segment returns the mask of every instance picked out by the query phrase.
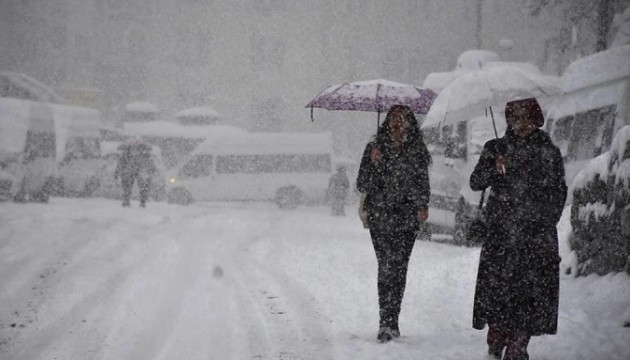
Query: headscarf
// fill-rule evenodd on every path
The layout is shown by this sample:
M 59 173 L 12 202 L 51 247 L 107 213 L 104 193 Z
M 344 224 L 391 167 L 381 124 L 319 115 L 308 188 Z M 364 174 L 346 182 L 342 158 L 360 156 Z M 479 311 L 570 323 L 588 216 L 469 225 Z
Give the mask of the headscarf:
M 535 98 L 527 98 L 527 99 L 511 101 L 506 104 L 505 111 L 505 116 L 508 122 L 508 126 L 514 117 L 514 113 L 516 109 L 521 108 L 526 109 L 528 113 L 528 117 L 530 121 L 539 128 L 544 125 L 544 118 L 542 110 L 538 102 Z

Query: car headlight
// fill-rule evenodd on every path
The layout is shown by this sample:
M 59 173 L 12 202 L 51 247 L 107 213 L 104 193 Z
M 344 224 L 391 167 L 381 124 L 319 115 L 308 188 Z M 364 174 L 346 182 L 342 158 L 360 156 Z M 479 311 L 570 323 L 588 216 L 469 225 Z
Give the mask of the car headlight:
M 170 185 L 171 184 L 174 184 L 176 181 L 177 180 L 173 177 L 172 176 L 169 180 Z

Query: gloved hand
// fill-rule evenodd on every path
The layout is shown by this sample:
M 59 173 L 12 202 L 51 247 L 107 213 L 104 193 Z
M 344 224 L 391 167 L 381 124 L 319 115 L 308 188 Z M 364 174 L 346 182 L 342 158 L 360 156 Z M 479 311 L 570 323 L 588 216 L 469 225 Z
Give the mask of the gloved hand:
M 426 222 L 429 216 L 429 214 L 428 209 L 423 209 L 425 208 L 418 210 L 418 219 L 422 222 Z

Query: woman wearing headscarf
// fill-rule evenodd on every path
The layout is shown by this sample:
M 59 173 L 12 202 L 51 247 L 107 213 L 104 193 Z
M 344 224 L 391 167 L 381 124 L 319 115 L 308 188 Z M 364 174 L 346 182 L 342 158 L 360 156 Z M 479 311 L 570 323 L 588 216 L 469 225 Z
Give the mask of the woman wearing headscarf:
M 567 191 L 564 176 L 564 167 L 560 151 L 552 142 L 548 134 L 540 129 L 545 122 L 540 106 L 534 98 L 507 103 L 505 113 L 508 126 L 504 137 L 487 141 L 470 179 L 471 190 L 478 191 L 491 188 L 484 214 L 488 229 L 481 251 L 475 294 L 473 314 L 473 328 L 482 329 L 488 324 L 487 342 L 489 354 L 497 359 L 512 360 L 524 360 L 529 358 L 527 347 L 531 336 L 556 333 L 559 295 L 559 265 L 558 240 L 556 227 L 564 207 Z
M 377 281 L 380 319 L 377 338 L 383 343 L 400 336 L 398 321 L 405 287 L 408 264 L 416 237 L 416 233 L 421 223 L 427 221 L 430 192 L 428 169 L 431 162 L 431 157 L 425 145 L 415 116 L 408 106 L 393 106 L 388 113 L 374 140 L 367 144 L 358 173 L 357 186 L 358 190 L 365 195 L 364 209 L 367 213 L 367 221 L 378 264 L 378 277 Z

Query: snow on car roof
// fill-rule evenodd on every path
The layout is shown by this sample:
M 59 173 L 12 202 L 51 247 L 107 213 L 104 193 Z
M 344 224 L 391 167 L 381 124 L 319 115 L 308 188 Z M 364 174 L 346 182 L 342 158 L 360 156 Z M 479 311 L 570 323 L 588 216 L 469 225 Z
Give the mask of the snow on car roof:
M 213 109 L 209 107 L 205 106 L 200 106 L 198 107 L 194 107 L 186 109 L 179 111 L 174 114 L 175 117 L 201 117 L 216 118 L 220 117 L 219 113 Z
M 160 120 L 156 121 L 137 123 L 125 123 L 123 126 L 123 132 L 131 136 L 173 137 L 182 138 L 191 138 L 195 139 L 220 136 L 241 134 L 247 131 L 237 127 L 221 125 L 195 126 L 184 125 L 173 122 Z
M 594 85 L 630 76 L 630 45 L 614 48 L 591 55 L 575 61 L 567 67 L 562 77 L 562 89 L 568 92 Z
M 252 133 L 210 138 L 201 143 L 195 152 L 196 153 L 229 154 L 271 154 L 292 153 L 309 154 L 332 153 L 332 134 L 329 132 L 321 133 Z

